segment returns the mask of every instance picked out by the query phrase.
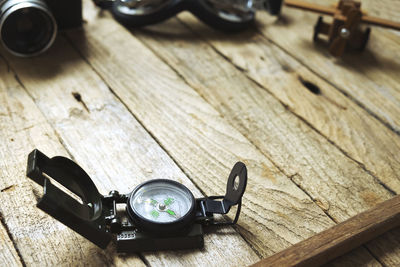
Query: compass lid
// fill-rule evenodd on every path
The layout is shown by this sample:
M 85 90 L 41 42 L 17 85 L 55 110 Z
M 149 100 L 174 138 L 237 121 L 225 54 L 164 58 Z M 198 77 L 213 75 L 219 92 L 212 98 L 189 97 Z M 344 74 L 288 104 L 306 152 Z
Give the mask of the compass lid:
M 36 148 L 30 153 L 28 157 L 27 176 L 44 187 L 43 197 L 38 201 L 37 206 L 50 215 L 94 243 L 100 247 L 105 248 L 111 239 L 111 235 L 106 232 L 101 196 L 92 180 L 80 166 L 67 158 L 59 156 L 50 159 Z

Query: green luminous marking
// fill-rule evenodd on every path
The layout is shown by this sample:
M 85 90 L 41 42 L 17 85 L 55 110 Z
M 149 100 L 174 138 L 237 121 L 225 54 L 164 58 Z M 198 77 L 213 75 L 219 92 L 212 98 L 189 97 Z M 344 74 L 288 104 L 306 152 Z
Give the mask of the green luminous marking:
M 156 200 L 152 199 L 147 199 L 146 201 L 147 203 L 153 205 L 151 206 L 156 206 L 158 203 Z
M 155 210 L 153 210 L 149 213 L 155 218 L 158 218 L 159 216 L 159 212 Z
M 174 199 L 172 198 L 166 198 L 168 199 L 164 200 L 164 204 L 167 206 L 173 203 L 174 201 Z
M 165 211 L 167 212 L 167 213 L 175 217 L 176 217 L 176 213 L 173 211 L 169 209 Z

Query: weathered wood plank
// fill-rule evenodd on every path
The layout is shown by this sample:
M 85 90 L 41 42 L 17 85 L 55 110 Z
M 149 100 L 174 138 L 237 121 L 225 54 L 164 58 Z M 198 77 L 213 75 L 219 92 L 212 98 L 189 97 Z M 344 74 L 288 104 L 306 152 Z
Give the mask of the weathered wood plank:
M 23 266 L 23 265 L 13 244 L 9 237 L 6 229 L 2 223 L 0 223 L 0 263 L 5 266 Z
M 218 173 L 218 167 L 214 161 L 222 156 L 216 157 L 214 153 L 224 147 L 225 153 L 231 150 L 239 150 L 232 145 L 231 139 L 215 130 L 223 129 L 218 114 L 212 115 L 215 111 L 205 104 L 200 96 L 193 93 L 191 89 L 182 83 L 176 75 L 160 61 L 155 59 L 148 49 L 133 39 L 116 24 L 106 16 L 98 17 L 94 13 L 86 16 L 89 22 L 85 30 L 85 34 L 78 32 L 71 32 L 69 36 L 87 60 L 107 82 L 145 126 L 159 141 L 190 176 L 198 183 L 211 191 L 216 189 L 210 187 L 210 180 L 198 177 L 198 173 L 210 173 L 204 177 L 217 177 L 210 170 Z M 371 188 L 364 188 L 368 190 L 379 190 L 375 193 L 383 199 L 390 197 L 389 193 L 377 183 L 356 164 L 331 146 L 324 138 L 318 137 L 325 142 L 323 151 L 328 152 L 332 149 L 340 162 L 336 160 L 330 165 L 341 164 L 349 169 L 332 174 L 336 177 L 344 173 L 365 179 L 371 182 Z M 240 229 L 245 236 L 253 244 L 265 255 L 271 254 L 269 231 L 262 245 L 244 230 Z M 275 199 L 276 195 L 261 192 L 257 191 L 258 197 L 263 196 Z M 157 73 L 157 79 L 145 79 L 147 73 Z M 279 103 L 274 105 L 280 107 L 277 112 L 287 114 Z M 290 216 L 280 216 L 281 225 L 285 222 Z M 359 211 L 365 203 L 357 204 L 355 200 L 352 205 L 358 206 Z M 230 129 L 230 136 L 237 135 L 235 129 Z M 264 203 L 258 209 L 261 214 L 269 212 L 262 210 Z M 353 192 L 346 192 L 343 196 L 352 197 Z M 201 69 L 205 72 L 212 73 L 216 70 Z M 244 221 L 248 220 L 247 216 L 252 217 L 244 210 L 245 216 Z M 223 92 L 228 99 L 232 97 L 230 93 Z M 356 214 L 357 206 L 349 211 Z M 136 62 L 127 67 L 125 62 Z M 197 164 L 198 159 L 208 164 Z M 276 205 L 276 203 L 267 201 L 267 205 Z M 275 245 L 279 250 L 286 244 L 282 243 L 280 248 Z M 202 135 L 197 134 L 199 130 L 203 131 Z M 250 145 L 245 150 L 252 150 Z M 271 222 L 262 224 L 269 226 Z M 345 203 L 340 203 L 344 209 Z M 249 225 L 251 230 L 255 226 Z M 363 185 L 358 189 L 363 190 Z M 86 10 L 91 8 L 87 5 Z M 239 114 L 230 110 L 234 114 Z M 191 160 L 195 157 L 196 161 Z
M 73 155 L 75 160 L 89 173 L 98 187 L 100 192 L 104 194 L 113 189 L 127 193 L 140 183 L 152 178 L 169 178 L 185 184 L 198 197 L 202 195 L 194 185 L 135 119 L 119 100 L 110 92 L 108 87 L 92 69 L 63 38 L 60 38 L 46 56 L 29 59 L 23 59 L 9 57 L 9 61 L 17 73 L 20 80 L 46 118 L 55 130 L 66 149 Z M 240 266 L 252 263 L 260 259 L 253 250 L 237 232 L 229 227 L 223 230 L 225 235 L 212 232 L 205 236 L 205 249 L 180 252 L 149 253 L 144 256 L 149 265 L 167 265 L 220 266 L 235 257 L 236 259 L 231 266 Z M 229 169 L 221 179 L 226 183 Z M 115 254 L 111 254 L 111 261 L 120 257 Z M 136 259 L 134 255 L 125 259 Z
M 400 133 L 400 78 L 398 74 L 400 70 L 400 55 L 399 51 L 400 35 L 387 30 L 378 29 L 374 27 L 367 49 L 362 53 L 345 54 L 342 59 L 335 59 L 330 56 L 323 44 L 316 44 L 312 43 L 313 27 L 319 15 L 284 7 L 282 19 L 278 19 L 261 12 L 258 17 L 259 29 L 265 37 L 277 44 L 297 59 L 303 64 L 335 86 L 398 133 Z M 383 4 L 373 4 L 380 1 L 370 1 L 364 6 L 375 6 L 373 14 L 384 17 L 386 13 L 381 9 L 383 14 L 377 14 Z M 391 1 L 391 10 L 399 10 L 400 6 L 398 1 Z M 386 19 L 400 19 L 398 15 Z M 387 0 L 385 6 L 389 6 Z
M 236 36 L 228 35 L 222 35 L 218 32 L 206 29 L 202 24 L 196 23 L 196 19 L 191 16 L 181 16 L 184 22 L 192 28 L 194 32 L 199 32 L 210 44 L 215 49 L 230 61 L 238 68 L 242 69 L 247 76 L 261 85 L 269 91 L 294 113 L 309 123 L 323 135 L 342 149 L 349 156 L 362 164 L 392 190 L 400 192 L 400 139 L 398 135 L 385 127 L 379 121 L 342 94 L 335 88 L 312 72 L 290 56 L 254 31 L 249 31 Z M 305 87 L 306 82 L 318 87 L 313 92 Z M 193 65 L 193 61 L 188 59 L 182 62 L 186 68 Z M 188 50 L 193 49 L 195 45 L 184 47 Z M 210 78 L 203 75 L 202 79 L 206 80 Z M 178 49 L 174 51 L 179 57 Z M 211 61 L 201 60 L 206 63 Z
M 59 155 L 68 155 L 60 143 L 57 136 L 44 118 L 31 99 L 16 80 L 12 71 L 8 69 L 4 61 L 0 59 L 0 72 L 2 76 L 0 84 L 0 188 L 9 188 L 0 194 L 0 211 L 2 215 L 2 220 L 6 225 L 25 264 L 31 266 L 49 266 L 62 265 L 67 262 L 72 265 L 103 265 L 111 263 L 111 257 L 101 250 L 36 208 L 36 198 L 41 194 L 39 187 L 27 179 L 25 175 L 27 155 L 32 149 L 38 147 L 44 152 Z M 131 264 L 143 265 L 142 261 L 138 258 L 132 257 Z M 116 253 L 109 252 L 110 256 Z
M 203 43 L 178 24 L 170 22 L 170 24 L 157 26 L 159 34 L 153 33 L 148 35 L 135 32 L 136 36 L 140 36 L 156 53 L 177 70 L 182 77 L 206 99 L 246 136 L 293 178 L 302 188 L 310 194 L 323 209 L 339 222 L 377 203 L 379 198 L 387 198 L 391 195 L 382 188 L 378 191 L 374 191 L 379 187 L 372 177 L 332 146 L 328 145 L 328 141 L 320 137 L 298 120 L 287 114 L 278 102 L 253 83 L 245 80 L 241 74 L 226 62 L 215 60 L 218 56 L 212 49 Z M 400 262 L 398 251 L 385 255 L 385 262 Z M 365 187 L 365 176 L 372 183 Z M 393 247 L 399 247 L 399 242 L 392 242 Z M 192 71 L 192 66 L 204 71 Z M 203 33 L 207 33 L 207 29 L 202 29 Z M 213 39 L 217 39 L 217 35 L 212 35 Z M 230 46 L 227 40 L 224 45 Z
M 379 1 L 369 0 L 363 0 L 362 3 L 362 10 L 368 14 L 368 15 L 375 16 L 383 18 L 392 20 L 398 22 L 400 21 L 400 6 L 399 1 L 395 0 L 383 0 Z M 399 34 L 399 32 L 391 31 L 395 33 Z
M 0 212 L 0 262 L 7 266 L 22 266 L 22 263 L 17 251 L 16 250 L 4 224 L 3 225 L 4 219 Z M 7 108 L 6 110 L 7 105 L 3 104 L 6 102 L 6 92 L 3 90 L 1 90 L 4 82 L 0 81 L 0 130 L 3 126 L 4 117 L 9 115 Z M 0 183 L 0 195 L 4 195 L 9 191 L 15 190 L 15 186 L 9 183 L 5 183 L 1 178 Z M 2 58 L 0 58 L 0 73 L 6 72 L 7 69 Z M 0 138 L 1 142 L 7 143 L 11 140 L 4 140 Z M 0 159 L 0 168 L 4 167 Z

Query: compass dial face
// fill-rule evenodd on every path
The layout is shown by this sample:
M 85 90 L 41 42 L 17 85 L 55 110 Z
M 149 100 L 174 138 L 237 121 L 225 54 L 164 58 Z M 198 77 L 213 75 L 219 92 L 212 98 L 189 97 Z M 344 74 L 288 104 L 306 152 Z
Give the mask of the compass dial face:
M 185 216 L 190 210 L 193 204 L 193 198 L 190 192 L 184 187 L 179 186 L 167 180 L 161 180 L 145 184 L 141 188 L 140 187 L 130 199 L 130 204 L 135 213 L 148 220 L 158 223 L 171 223 Z

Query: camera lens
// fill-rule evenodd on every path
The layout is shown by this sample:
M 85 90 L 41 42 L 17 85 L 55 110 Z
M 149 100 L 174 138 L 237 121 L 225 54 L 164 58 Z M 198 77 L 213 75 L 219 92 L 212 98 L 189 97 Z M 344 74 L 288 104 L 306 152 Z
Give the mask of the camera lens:
M 37 2 L 19 1 L 18 3 L 8 8 L 4 13 L 0 14 L 0 29 L 2 44 L 12 53 L 19 56 L 31 56 L 39 54 L 49 48 L 53 42 L 57 31 L 57 27 L 54 19 L 51 13 L 46 7 L 44 3 Z

